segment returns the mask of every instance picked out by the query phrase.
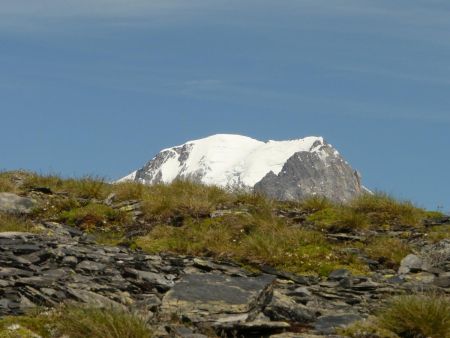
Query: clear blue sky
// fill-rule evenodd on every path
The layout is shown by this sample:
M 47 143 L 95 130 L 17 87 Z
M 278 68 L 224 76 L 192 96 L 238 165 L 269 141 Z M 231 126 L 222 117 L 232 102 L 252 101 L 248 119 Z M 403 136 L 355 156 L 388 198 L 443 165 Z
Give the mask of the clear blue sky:
M 450 2 L 446 0 L 271 0 L 38 0 L 0 0 L 0 169 L 28 169 L 43 173 L 58 173 L 66 176 L 97 175 L 112 179 L 121 177 L 150 159 L 159 149 L 216 133 L 238 133 L 264 140 L 298 138 L 310 135 L 321 135 L 338 149 L 362 175 L 366 186 L 409 199 L 422 206 L 450 208 Z

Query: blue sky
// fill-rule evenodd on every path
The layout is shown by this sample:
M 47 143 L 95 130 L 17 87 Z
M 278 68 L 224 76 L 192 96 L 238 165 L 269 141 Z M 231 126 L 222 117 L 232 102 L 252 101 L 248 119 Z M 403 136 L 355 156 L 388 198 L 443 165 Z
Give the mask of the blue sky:
M 239 133 L 263 140 L 298 138 L 310 135 L 321 135 L 337 148 L 362 175 L 365 185 L 433 209 L 439 206 L 450 211 L 450 2 L 437 0 L 341 0 L 81 0 L 0 0 L 0 170 L 23 168 L 43 173 L 57 173 L 66 176 L 97 175 L 112 179 L 121 177 L 150 159 L 159 149 L 216 133 Z

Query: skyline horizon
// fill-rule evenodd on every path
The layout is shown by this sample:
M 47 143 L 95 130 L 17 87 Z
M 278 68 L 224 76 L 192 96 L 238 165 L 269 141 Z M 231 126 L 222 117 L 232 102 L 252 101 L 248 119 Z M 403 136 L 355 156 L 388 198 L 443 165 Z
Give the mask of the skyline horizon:
M 281 139 L 257 139 L 250 136 L 234 133 L 218 133 L 187 140 L 185 142 L 168 147 L 162 148 L 150 158 L 144 161 L 134 169 L 130 169 L 126 175 L 113 177 L 96 173 L 89 173 L 67 174 L 61 172 L 51 171 L 37 171 L 25 168 L 13 169 L 4 169 L 0 167 L 0 172 L 11 171 L 22 171 L 34 173 L 45 176 L 46 175 L 55 175 L 64 178 L 74 178 L 76 179 L 86 177 L 90 177 L 96 179 L 104 180 L 109 183 L 115 183 L 143 167 L 146 164 L 159 154 L 158 153 L 171 148 L 181 146 L 187 143 L 200 140 L 214 136 L 222 135 L 243 136 L 266 143 L 273 141 L 277 142 L 282 141 L 292 141 L 299 140 L 310 137 L 315 137 L 322 138 L 327 143 L 333 147 L 342 155 L 342 153 L 339 149 L 335 148 L 333 144 L 328 141 L 326 137 L 317 135 L 309 135 L 297 138 Z M 433 210 L 440 211 L 450 216 L 450 208 L 446 211 L 444 205 L 436 205 L 436 208 L 426 206 L 418 201 L 406 196 L 400 196 L 388 191 L 381 189 L 369 187 L 364 182 L 364 174 L 343 156 L 344 160 L 346 160 L 355 171 L 357 171 L 362 179 L 362 186 L 370 193 L 379 193 L 387 195 L 403 201 L 410 202 L 419 207 L 425 208 L 429 210 Z

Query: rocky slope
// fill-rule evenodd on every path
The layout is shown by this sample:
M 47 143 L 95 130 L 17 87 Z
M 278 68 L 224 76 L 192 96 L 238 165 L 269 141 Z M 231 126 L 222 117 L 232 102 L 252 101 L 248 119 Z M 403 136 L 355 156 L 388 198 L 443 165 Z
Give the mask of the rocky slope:
M 118 181 L 130 180 L 147 184 L 161 183 L 169 183 L 176 179 L 188 179 L 210 185 L 234 188 L 255 189 L 269 196 L 279 200 L 289 200 L 301 198 L 313 195 L 320 195 L 338 201 L 345 202 L 360 194 L 363 190 L 359 176 L 331 145 L 326 142 L 320 137 L 307 137 L 303 139 L 287 141 L 274 141 L 262 142 L 245 136 L 220 134 L 211 136 L 200 140 L 190 141 L 182 145 L 162 150 L 143 167 Z
M 0 316 L 19 315 L 36 306 L 53 307 L 62 302 L 74 301 L 109 307 L 125 307 L 145 313 L 150 324 L 156 328 L 155 337 L 206 337 L 212 334 L 234 337 L 336 337 L 336 330 L 368 316 L 394 295 L 429 290 L 450 295 L 450 239 L 445 238 L 436 242 L 428 242 L 426 234 L 413 234 L 407 229 L 393 232 L 391 236 L 408 239 L 416 248 L 415 253 L 405 256 L 397 270 L 386 268 L 381 261 L 374 261 L 362 256 L 371 267 L 371 273 L 357 276 L 346 269 L 337 269 L 322 277 L 287 273 L 262 264 L 259 271 L 249 271 L 231 260 L 170 254 L 148 254 L 138 249 L 132 250 L 124 246 L 98 245 L 90 234 L 61 223 L 42 220 L 33 216 L 33 210 L 52 193 L 50 189 L 39 187 L 32 190 L 29 197 L 20 197 L 12 193 L 0 193 L 0 209 L 3 213 L 27 215 L 41 232 L 0 232 Z M 375 236 L 376 231 L 364 235 L 346 234 L 330 234 L 330 241 L 340 242 L 345 249 L 359 255 L 355 242 L 364 240 L 363 236 Z M 139 223 L 139 203 L 135 201 L 117 203 L 117 208 L 121 208 L 133 214 L 135 221 Z M 426 226 L 449 227 L 450 219 L 445 217 L 426 223 Z M 299 218 L 296 213 L 283 211 L 283 217 Z M 111 198 L 101 202 L 111 204 Z
M 0 233 L 0 273 L 1 277 L 0 316 L 21 314 L 35 306 L 55 306 L 61 302 L 69 300 L 107 306 L 130 307 L 146 313 L 150 322 L 159 327 L 158 336 L 182 336 L 174 333 L 180 326 L 169 324 L 174 315 L 180 316 L 191 323 L 187 332 L 200 332 L 206 328 L 212 328 L 219 333 L 249 337 L 259 337 L 263 336 L 284 337 L 281 332 L 294 332 L 293 337 L 302 337 L 301 332 L 307 332 L 322 336 L 335 333 L 335 329 L 366 317 L 392 294 L 438 288 L 450 293 L 450 240 L 423 249 L 422 256 L 411 255 L 405 258 L 399 271 L 378 271 L 371 276 L 354 276 L 347 270 L 335 270 L 325 279 L 284 273 L 267 267 L 262 273 L 251 273 L 230 262 L 223 262 L 178 255 L 151 255 L 123 248 L 96 245 L 90 238 L 78 230 L 55 223 L 45 223 L 46 236 L 27 233 Z M 427 265 L 423 258 L 431 252 L 446 256 L 440 270 Z

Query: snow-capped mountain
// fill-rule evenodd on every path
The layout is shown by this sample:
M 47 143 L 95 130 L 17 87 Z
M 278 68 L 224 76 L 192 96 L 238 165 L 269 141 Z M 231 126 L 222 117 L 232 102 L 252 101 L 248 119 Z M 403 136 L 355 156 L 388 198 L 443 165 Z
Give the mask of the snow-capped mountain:
M 245 136 L 224 134 L 218 134 L 170 148 L 161 151 L 143 167 L 126 176 L 118 181 L 135 181 L 147 184 L 164 183 L 169 183 L 176 179 L 188 179 L 211 185 L 216 185 L 229 188 L 242 188 L 255 189 L 277 199 L 295 199 L 317 194 L 323 195 L 336 200 L 345 201 L 362 192 L 359 175 L 344 161 L 338 152 L 321 137 L 308 137 L 301 139 L 285 141 L 273 141 L 263 142 Z

